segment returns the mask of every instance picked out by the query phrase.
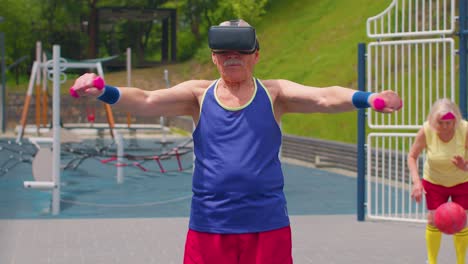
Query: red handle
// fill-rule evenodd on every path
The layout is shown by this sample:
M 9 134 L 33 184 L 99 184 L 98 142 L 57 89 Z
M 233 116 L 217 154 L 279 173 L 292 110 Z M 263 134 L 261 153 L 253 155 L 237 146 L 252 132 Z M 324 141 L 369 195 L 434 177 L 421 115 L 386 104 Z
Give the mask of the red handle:
M 93 80 L 93 87 L 98 88 L 96 89 L 101 90 L 105 87 L 105 83 L 103 79 L 99 76 Z M 80 97 L 76 91 L 75 90 L 73 86 L 69 89 L 69 91 L 70 95 L 75 98 L 79 98 Z

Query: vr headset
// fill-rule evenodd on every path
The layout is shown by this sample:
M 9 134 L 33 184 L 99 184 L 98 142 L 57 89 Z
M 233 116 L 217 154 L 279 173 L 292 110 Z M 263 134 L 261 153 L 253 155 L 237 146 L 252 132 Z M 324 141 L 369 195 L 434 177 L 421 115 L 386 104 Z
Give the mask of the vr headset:
M 214 51 L 224 51 L 228 50 L 241 51 L 247 54 L 251 54 L 258 50 L 259 46 L 258 42 L 256 38 L 256 33 L 254 27 L 243 27 L 221 26 L 212 26 L 209 30 L 208 35 L 209 47 Z

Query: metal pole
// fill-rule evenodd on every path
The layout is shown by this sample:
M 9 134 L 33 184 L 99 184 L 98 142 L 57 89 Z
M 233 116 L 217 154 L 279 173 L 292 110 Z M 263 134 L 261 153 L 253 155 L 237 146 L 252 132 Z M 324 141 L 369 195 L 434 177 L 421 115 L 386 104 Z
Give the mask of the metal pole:
M 365 136 L 366 132 L 365 121 L 366 118 L 365 113 L 366 109 L 358 109 L 358 127 L 357 150 L 357 167 L 358 171 L 357 180 L 357 221 L 365 221 L 365 177 L 366 167 L 365 160 L 366 162 L 365 149 Z M 361 91 L 365 91 L 366 71 L 365 69 L 366 65 L 365 61 L 366 51 L 366 45 L 363 43 L 358 43 L 358 89 Z
M 166 137 L 165 122 L 165 118 L 164 116 L 160 116 L 160 123 L 162 135 L 162 143 L 166 143 Z M 164 79 L 166 83 L 166 88 L 170 88 L 169 74 L 167 69 L 164 69 Z
M 468 115 L 467 102 L 468 98 L 467 97 L 467 40 L 467 28 L 466 24 L 467 8 L 467 0 L 461 0 L 459 4 L 459 27 L 460 31 L 459 36 L 460 34 L 459 49 L 459 106 L 462 113 L 464 119 L 466 119 Z
M 0 40 L 1 72 L 1 84 L 0 101 L 2 106 L 0 108 L 1 113 L 0 117 L 1 121 L 1 125 L 0 123 L 2 133 L 5 133 L 6 129 L 6 78 L 6 74 L 5 53 L 5 40 L 4 33 L 0 31 Z
M 6 74 L 5 53 L 5 36 L 3 32 L 0 32 L 0 40 L 1 72 L 1 83 L 0 100 L 1 104 L 0 111 L 0 124 L 2 133 L 5 133 L 6 129 L 6 96 Z M 3 22 L 4 18 L 0 16 L 0 23 Z
M 117 165 L 118 163 L 117 170 L 117 183 L 119 184 L 123 183 L 124 179 L 124 168 L 123 164 L 124 160 L 124 140 L 122 135 L 116 130 L 114 133 L 115 139 L 115 141 L 117 145 Z
M 60 112 L 60 56 L 60 46 L 56 45 L 53 45 L 53 88 L 52 107 L 53 119 L 52 123 L 53 135 L 53 169 L 52 167 L 53 180 L 56 185 L 52 192 L 52 215 L 58 215 L 60 211 L 60 168 L 61 148 L 60 144 L 61 140 Z

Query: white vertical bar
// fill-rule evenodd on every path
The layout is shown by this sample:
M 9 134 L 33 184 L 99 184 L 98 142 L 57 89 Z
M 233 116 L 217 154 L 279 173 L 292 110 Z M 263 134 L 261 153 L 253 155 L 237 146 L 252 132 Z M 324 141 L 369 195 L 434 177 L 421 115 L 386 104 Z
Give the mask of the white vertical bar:
M 408 0 L 408 17 L 409 15 L 408 22 L 408 32 L 412 32 L 413 21 L 411 20 L 413 20 L 412 15 L 413 11 L 412 10 L 412 0 Z
M 378 33 L 377 32 L 377 20 L 373 21 L 374 34 Z
M 395 188 L 394 197 L 395 211 L 394 209 L 395 216 L 399 216 L 401 215 L 399 211 L 400 206 L 399 205 L 399 195 L 398 195 L 402 187 L 401 183 L 400 182 L 400 177 L 399 177 L 402 173 L 398 170 L 399 168 L 399 164 L 401 156 L 400 152 L 399 151 L 399 147 L 401 144 L 401 138 L 397 137 L 395 137 L 395 145 L 393 149 L 395 152 L 394 151 L 395 157 L 395 163 L 394 178 Z
M 381 45 L 380 48 L 381 48 L 380 59 L 381 60 L 380 67 L 380 87 L 384 87 L 385 85 L 385 50 L 386 46 L 385 45 Z M 380 124 L 384 125 L 385 123 L 385 115 L 379 115 L 380 117 Z M 377 92 L 381 90 L 380 89 L 376 90 Z
M 165 118 L 166 117 L 162 116 L 160 118 L 160 123 L 162 131 L 162 142 L 166 142 L 166 138 L 165 123 Z M 164 69 L 164 78 L 166 86 L 166 88 L 170 88 L 169 75 L 168 70 L 166 69 Z
M 401 91 L 402 97 L 405 93 L 405 77 L 406 79 L 404 67 L 405 57 L 405 45 L 403 44 L 400 45 L 401 50 L 400 55 L 401 53 L 401 59 L 400 63 L 401 67 Z M 403 124 L 410 125 L 407 123 L 407 119 L 405 118 L 407 110 L 406 111 L 407 107 L 403 107 L 402 110 L 402 114 Z
M 131 82 L 132 84 L 131 75 L 131 48 L 128 47 L 126 50 L 126 60 L 127 78 L 127 87 L 132 87 Z
M 61 148 L 60 144 L 61 140 L 60 113 L 60 46 L 54 44 L 53 49 L 53 110 L 52 108 L 53 116 L 53 161 L 52 168 L 53 180 L 56 186 L 52 191 L 52 215 L 58 215 L 60 211 L 60 168 Z
M 450 6 L 451 8 L 450 12 L 451 12 L 450 16 L 451 20 L 450 18 L 451 22 L 450 20 L 451 24 L 450 27 L 452 31 L 455 29 L 455 4 L 454 0 L 451 0 Z
M 428 14 L 429 20 L 429 31 L 432 31 L 433 25 L 432 26 L 433 21 L 432 20 L 432 15 L 430 15 L 434 13 L 433 12 L 432 1 L 429 1 L 429 13 L 428 11 L 429 16 Z
M 374 197 L 375 201 L 375 213 L 377 216 L 379 206 L 378 202 L 379 196 L 378 187 L 379 189 L 379 182 L 377 177 L 378 173 L 378 170 L 380 153 L 379 148 L 380 150 L 380 144 L 378 136 L 377 138 L 376 136 L 374 140 L 375 142 L 375 153 L 375 159 L 374 164 L 375 162 L 373 178 L 374 177 L 375 178 L 374 183 L 375 181 L 375 187 L 374 191 L 375 193 Z
M 372 181 L 371 177 L 372 167 L 371 157 L 373 146 L 372 142 L 371 141 L 372 139 L 368 134 L 367 139 L 367 170 L 366 174 L 367 174 L 366 180 L 367 178 L 366 187 L 367 191 L 366 192 L 367 199 L 366 200 L 366 206 L 367 212 L 368 214 L 372 214 L 372 205 L 373 205 L 371 189 Z
M 443 29 L 446 30 L 447 30 L 447 11 L 446 0 L 444 0 L 443 3 Z
M 40 66 L 42 55 L 41 57 L 42 51 L 42 46 L 40 41 L 37 41 L 36 44 L 36 60 L 39 64 Z M 41 72 L 39 69 L 36 74 L 36 85 L 40 85 L 41 83 Z M 37 94 L 36 96 L 38 96 Z
M 43 95 L 45 96 L 47 92 L 47 70 L 45 66 L 40 67 L 41 70 L 42 68 L 42 87 Z M 45 52 L 43 52 L 42 55 L 42 62 L 45 63 L 47 62 L 47 56 Z M 47 105 L 46 107 L 48 107 Z
M 450 75 L 451 81 L 451 100 L 454 101 L 455 101 L 455 54 L 456 56 L 455 52 L 454 41 L 452 41 L 450 42 L 451 50 L 451 55 L 450 53 L 451 59 L 451 71 Z
M 393 184 L 392 177 L 392 169 L 391 164 L 393 159 L 392 150 L 392 137 L 387 137 L 388 143 L 388 158 L 386 164 L 387 169 L 388 173 L 386 173 L 388 176 L 388 184 L 387 188 L 388 192 L 387 195 L 388 203 L 387 201 L 388 211 L 388 216 L 392 216 L 393 211 L 392 210 L 392 188 Z
M 385 216 L 386 211 L 385 210 L 385 206 L 386 198 L 385 200 L 386 195 L 385 182 L 385 174 L 386 172 L 384 167 L 385 163 L 385 157 L 384 153 L 385 145 L 385 138 L 382 137 L 381 139 L 380 152 L 379 156 L 380 154 L 379 171 L 380 173 L 375 175 L 377 178 L 380 177 L 381 200 L 380 206 L 381 216 Z
M 372 151 L 372 155 L 373 159 L 371 159 L 372 163 L 372 167 L 370 167 L 370 172 L 372 180 L 370 182 L 373 186 L 374 188 L 373 193 L 373 197 L 372 202 L 373 200 L 373 205 L 372 210 L 374 213 L 375 215 L 377 199 L 376 198 L 378 193 L 376 190 L 377 187 L 375 179 L 374 180 L 376 161 L 377 156 L 376 149 L 377 149 L 376 140 L 375 138 L 371 138 L 372 140 L 372 147 L 373 145 Z
M 443 65 L 443 74 L 442 78 L 444 95 L 442 96 L 445 98 L 447 98 L 447 72 L 447 47 L 446 42 L 444 42 L 442 43 L 443 51 L 443 57 L 442 61 Z
M 436 72 L 435 76 L 436 80 L 437 98 L 440 98 L 440 71 L 439 66 L 440 62 L 439 53 L 440 47 L 439 43 L 435 43 L 436 47 L 436 53 L 435 60 Z
M 402 185 L 404 189 L 403 190 L 401 194 L 401 196 L 402 202 L 401 200 L 402 208 L 402 213 L 403 217 L 406 217 L 406 211 L 405 196 L 407 185 L 406 180 L 407 178 L 406 171 L 407 170 L 403 169 L 402 178 Z M 404 153 L 408 153 L 406 149 L 406 146 L 407 140 L 405 140 L 402 147 L 402 152 Z M 404 166 L 401 167 L 406 168 L 406 157 L 404 160 Z
M 433 88 L 434 90 L 433 83 L 433 76 L 432 71 L 433 73 L 433 66 L 432 68 L 433 62 L 433 43 L 430 43 L 429 46 L 429 57 L 428 64 L 427 64 L 429 67 L 429 86 L 428 84 L 429 90 L 429 103 L 430 105 L 433 101 Z
M 105 80 L 104 74 L 101 62 L 97 62 L 95 67 L 96 67 L 98 75 L 102 77 Z
M 414 22 L 415 20 L 414 24 L 415 22 L 415 28 L 414 32 L 418 32 L 420 31 L 418 22 L 419 14 L 419 7 L 418 0 L 416 0 L 415 3 L 415 14 L 414 18 L 415 16 Z M 422 23 L 424 23 L 423 21 Z
M 420 57 L 419 52 L 419 45 L 421 44 L 415 44 L 415 54 L 414 58 L 415 64 L 415 70 L 414 74 L 415 78 L 414 90 L 415 92 L 414 101 L 410 101 L 412 102 L 416 102 L 414 103 L 419 104 L 419 92 L 420 88 L 419 83 L 419 75 L 420 77 L 419 68 L 419 61 Z M 419 107 L 416 107 L 415 110 L 415 121 L 414 119 L 415 125 L 418 124 L 419 124 Z
M 412 88 L 411 90 L 412 84 L 412 75 L 411 59 L 412 55 L 411 48 L 411 44 L 407 44 L 408 52 L 408 70 L 407 68 L 408 76 L 408 81 L 407 85 L 408 91 L 408 100 L 409 102 L 413 102 L 412 97 L 412 92 L 411 94 Z M 412 126 L 412 110 L 410 107 L 408 110 L 408 121 Z
M 422 113 L 425 114 L 421 117 L 424 119 L 426 114 L 426 92 L 427 88 L 426 83 L 426 72 L 428 71 L 428 67 L 426 63 L 426 43 L 423 43 L 422 46 L 422 57 L 421 55 L 422 63 L 422 100 L 420 101 L 422 106 Z
M 387 72 L 387 77 L 386 75 L 387 81 L 387 85 L 382 87 L 382 90 L 387 89 L 394 89 L 391 84 L 392 79 L 391 66 L 391 62 L 392 64 L 391 58 L 392 46 L 387 46 L 387 66 L 386 64 Z M 388 124 L 392 124 L 393 115 L 385 115 L 387 116 Z
M 395 17 L 395 32 L 398 32 L 398 25 L 399 27 L 398 18 L 398 2 L 400 1 L 396 1 L 396 4 L 394 9 Z
M 374 85 L 372 86 L 372 90 L 375 91 L 378 85 L 378 69 L 379 71 L 378 62 L 378 54 L 379 46 L 377 45 L 375 46 L 374 47 L 374 54 L 373 52 L 374 58 L 374 72 L 375 70 L 374 79 Z M 377 123 L 377 118 L 378 118 L 374 112 L 370 112 L 372 113 L 373 120 L 371 121 Z
M 402 0 L 401 5 L 401 33 L 404 33 L 405 31 L 405 23 L 406 21 L 405 22 L 406 17 L 405 15 L 406 9 L 405 11 L 406 7 L 405 0 Z
M 426 18 L 426 11 L 425 2 L 427 1 L 422 1 L 422 12 L 421 10 L 422 18 L 422 31 L 425 31 L 426 30 L 425 26 Z
M 369 92 L 370 89 L 372 89 L 372 65 L 373 51 L 373 47 L 372 45 L 368 45 L 366 63 L 366 78 L 367 84 L 366 88 Z M 367 111 L 367 120 L 368 126 L 371 122 L 372 124 L 372 114 L 368 108 Z
M 115 141 L 116 139 L 117 151 L 117 176 L 116 174 L 117 183 L 119 184 L 123 183 L 124 179 L 124 165 L 123 167 L 124 159 L 124 141 L 122 136 L 118 131 L 114 131 Z
M 395 91 L 401 94 L 399 90 L 398 82 L 399 78 L 397 64 L 398 66 L 398 46 L 400 45 L 393 45 L 394 51 L 394 70 L 393 68 L 394 76 L 394 82 L 393 84 Z M 397 115 L 396 113 L 395 119 L 396 123 L 399 123 L 399 119 L 400 113 L 398 113 Z
M 399 137 L 401 138 L 397 138 L 398 141 L 394 150 L 398 152 L 395 152 L 398 154 L 397 157 L 395 169 L 395 181 L 397 184 L 397 190 L 402 191 L 404 186 L 402 182 L 401 181 L 402 176 L 405 169 L 404 164 L 404 160 L 406 156 L 402 154 L 407 152 L 400 152 L 403 138 Z M 400 200 L 398 194 L 398 192 L 395 192 L 396 200 L 396 212 L 401 212 L 400 205 Z M 401 168 L 400 166 L 401 163 Z

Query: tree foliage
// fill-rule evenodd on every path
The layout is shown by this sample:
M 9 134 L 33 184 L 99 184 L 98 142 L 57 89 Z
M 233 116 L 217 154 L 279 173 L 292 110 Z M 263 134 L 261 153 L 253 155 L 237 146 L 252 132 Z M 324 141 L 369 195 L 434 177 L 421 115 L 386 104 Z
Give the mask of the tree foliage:
M 30 65 L 35 56 L 35 42 L 41 41 L 45 50 L 51 50 L 53 44 L 61 45 L 63 57 L 79 59 L 110 55 L 124 51 L 126 47 L 130 47 L 137 52 L 137 56 L 155 58 L 159 55 L 161 40 L 161 24 L 157 22 L 140 23 L 133 21 L 120 21 L 112 25 L 110 30 L 102 29 L 98 32 L 98 9 L 104 7 L 126 7 L 147 9 L 162 8 L 177 8 L 178 59 L 183 60 L 191 58 L 200 46 L 206 44 L 206 34 L 210 26 L 218 24 L 223 21 L 238 18 L 242 18 L 254 25 L 264 13 L 269 0 L 239 0 L 235 1 L 217 0 L 52 0 L 0 0 L 0 16 L 4 18 L 4 22 L 0 24 L 0 32 L 5 32 L 7 65 L 12 63 L 17 59 L 28 54 L 30 58 L 26 65 Z

